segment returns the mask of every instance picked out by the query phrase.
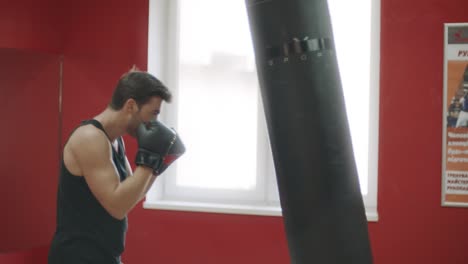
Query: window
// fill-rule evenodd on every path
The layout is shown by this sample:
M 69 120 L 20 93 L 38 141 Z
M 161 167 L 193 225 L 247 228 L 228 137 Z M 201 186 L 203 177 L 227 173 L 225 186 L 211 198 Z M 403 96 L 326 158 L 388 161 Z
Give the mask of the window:
M 233 1 L 209 0 L 150 0 L 148 71 L 156 75 L 171 88 L 175 95 L 175 102 L 165 105 L 161 115 L 162 121 L 176 128 L 188 147 L 186 154 L 167 170 L 164 176 L 159 178 L 144 203 L 145 208 L 153 208 L 198 211 L 268 215 L 281 215 L 274 168 L 257 80 L 253 50 L 244 0 Z M 376 204 L 377 174 L 379 49 L 380 7 L 375 5 L 377 1 L 365 0 L 358 3 L 341 0 L 329 0 L 338 58 L 356 159 L 368 220 L 377 220 Z M 367 98 L 369 103 L 362 104 Z M 350 39 L 361 41 L 346 41 Z

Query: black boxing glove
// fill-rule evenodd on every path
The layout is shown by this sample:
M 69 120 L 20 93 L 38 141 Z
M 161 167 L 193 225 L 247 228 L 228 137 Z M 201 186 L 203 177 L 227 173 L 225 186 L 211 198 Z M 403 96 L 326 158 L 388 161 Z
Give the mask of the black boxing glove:
M 157 174 L 161 174 L 162 173 L 176 160 L 185 153 L 185 147 L 183 143 L 177 133 L 173 128 L 170 128 L 174 131 L 175 135 L 174 139 L 169 147 L 169 148 L 166 154 L 163 158 L 162 164 L 156 172 Z
M 173 162 L 181 156 L 185 151 L 185 147 L 174 129 L 169 128 L 159 121 L 152 121 L 149 123 L 140 125 L 137 131 L 137 135 L 138 149 L 135 161 L 137 165 L 149 167 L 153 169 L 153 173 L 157 175 L 161 174 Z

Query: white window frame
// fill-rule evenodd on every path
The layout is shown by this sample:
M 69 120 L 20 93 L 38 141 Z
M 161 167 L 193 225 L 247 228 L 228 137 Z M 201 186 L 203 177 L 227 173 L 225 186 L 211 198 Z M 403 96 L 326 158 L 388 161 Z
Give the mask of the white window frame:
M 165 104 L 159 119 L 171 125 L 177 123 L 176 117 L 177 109 L 177 56 L 178 44 L 173 33 L 178 28 L 177 21 L 178 14 L 177 9 L 177 0 L 149 0 L 148 59 L 148 71 L 154 74 L 170 87 L 176 101 L 170 104 Z M 143 204 L 144 208 L 155 209 L 237 214 L 242 214 L 276 216 L 282 216 L 279 202 L 273 200 L 277 198 L 276 185 L 271 182 L 275 178 L 269 176 L 263 179 L 266 190 L 264 199 L 260 203 L 255 201 L 247 202 L 249 198 L 237 204 L 232 198 L 239 194 L 233 193 L 231 199 L 222 200 L 218 198 L 193 201 L 189 196 L 185 196 L 186 200 L 180 198 L 174 199 L 166 194 L 167 188 L 165 181 L 175 176 L 175 166 L 171 166 L 165 173 L 164 177 L 159 177 L 148 194 Z M 379 119 L 380 41 L 380 0 L 372 0 L 371 36 L 370 95 L 369 102 L 370 112 L 369 141 L 368 194 L 363 196 L 368 221 L 378 221 L 377 202 Z M 259 147 L 269 148 L 267 136 L 259 136 Z M 266 130 L 265 120 L 262 114 L 259 114 L 259 133 Z M 274 175 L 274 168 L 271 160 L 270 163 L 263 167 L 267 175 Z M 261 162 L 270 162 L 264 160 Z

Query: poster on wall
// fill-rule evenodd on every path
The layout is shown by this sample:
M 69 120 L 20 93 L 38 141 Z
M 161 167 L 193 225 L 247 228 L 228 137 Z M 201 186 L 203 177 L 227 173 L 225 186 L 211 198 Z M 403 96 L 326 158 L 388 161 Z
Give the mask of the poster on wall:
M 461 24 L 445 23 L 444 52 L 444 86 L 443 119 L 443 149 L 442 172 L 442 206 L 468 207 L 468 23 Z

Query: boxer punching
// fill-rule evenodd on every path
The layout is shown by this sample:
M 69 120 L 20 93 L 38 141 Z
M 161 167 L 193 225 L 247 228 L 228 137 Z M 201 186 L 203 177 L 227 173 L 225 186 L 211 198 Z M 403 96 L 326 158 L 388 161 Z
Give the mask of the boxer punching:
M 157 79 L 149 73 L 133 70 L 121 77 L 115 89 L 110 103 L 106 109 L 91 119 L 82 122 L 71 134 L 63 149 L 57 196 L 57 225 L 49 253 L 48 264 L 76 264 L 80 263 L 97 264 L 121 264 L 120 257 L 124 249 L 127 227 L 127 214 L 145 195 L 158 175 L 162 174 L 167 167 L 184 153 L 185 148 L 176 131 L 156 120 L 164 101 L 170 102 L 172 93 Z M 137 139 L 138 151 L 134 159 L 136 167 L 133 171 L 126 156 L 125 147 L 122 136 L 127 133 Z

